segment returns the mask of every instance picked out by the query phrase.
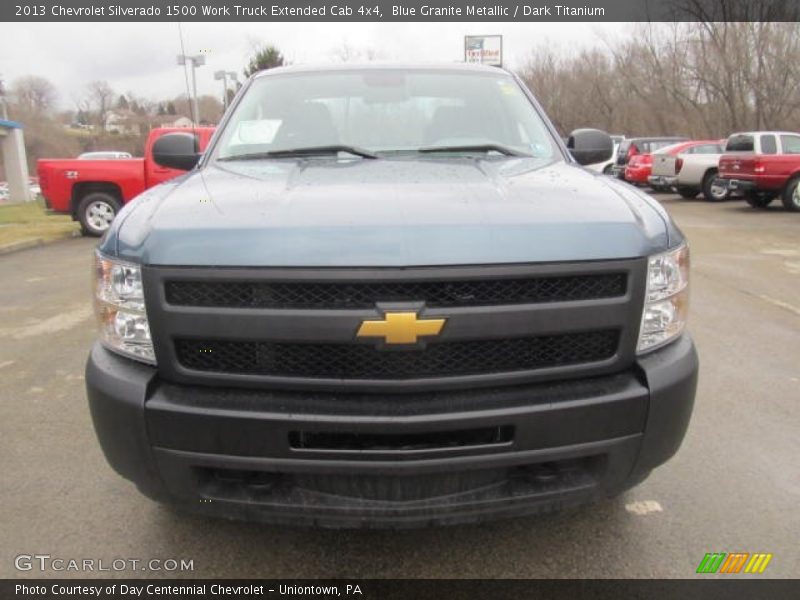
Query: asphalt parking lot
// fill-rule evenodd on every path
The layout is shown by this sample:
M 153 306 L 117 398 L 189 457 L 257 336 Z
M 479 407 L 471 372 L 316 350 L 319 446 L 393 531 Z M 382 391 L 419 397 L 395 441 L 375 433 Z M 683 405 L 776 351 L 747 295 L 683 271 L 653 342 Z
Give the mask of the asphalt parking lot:
M 694 415 L 687 438 L 677 456 L 619 499 L 554 515 L 459 527 L 408 531 L 327 531 L 258 526 L 178 514 L 147 499 L 108 468 L 94 436 L 83 390 L 83 366 L 94 337 L 90 300 L 90 261 L 94 240 L 76 239 L 0 257 L 0 480 L 0 577 L 88 576 L 92 573 L 16 571 L 13 558 L 20 554 L 46 554 L 64 559 L 171 558 L 193 560 L 194 571 L 169 575 L 205 577 L 691 577 L 706 552 L 768 552 L 774 555 L 763 577 L 800 577 L 800 510 L 800 251 L 800 215 L 787 213 L 779 206 L 759 212 L 736 200 L 717 205 L 661 195 L 661 200 L 690 239 L 693 264 L 691 330 L 700 352 L 701 374 Z M 123 571 L 116 576 L 160 575 Z

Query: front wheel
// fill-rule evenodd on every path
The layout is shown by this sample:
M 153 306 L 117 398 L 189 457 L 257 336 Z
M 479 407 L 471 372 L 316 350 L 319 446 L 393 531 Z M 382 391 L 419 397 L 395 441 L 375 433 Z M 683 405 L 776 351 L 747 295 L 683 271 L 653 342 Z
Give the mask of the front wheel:
M 766 208 L 775 198 L 777 194 L 770 192 L 748 192 L 745 198 L 747 202 L 751 207 L 761 209 Z
M 108 193 L 100 192 L 95 192 L 87 195 L 80 202 L 78 208 L 78 218 L 84 235 L 96 237 L 100 237 L 107 231 L 120 208 L 120 203 L 118 199 Z
M 800 212 L 800 176 L 796 176 L 789 181 L 783 191 L 782 196 L 782 203 L 787 210 L 794 212 Z

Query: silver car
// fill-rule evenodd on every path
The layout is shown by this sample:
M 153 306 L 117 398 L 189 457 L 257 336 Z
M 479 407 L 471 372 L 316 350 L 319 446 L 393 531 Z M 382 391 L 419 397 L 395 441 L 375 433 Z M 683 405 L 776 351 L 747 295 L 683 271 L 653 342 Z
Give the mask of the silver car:
M 128 159 L 132 158 L 131 153 L 118 151 L 96 151 L 92 152 L 81 153 L 77 158 L 80 160 L 109 160 Z

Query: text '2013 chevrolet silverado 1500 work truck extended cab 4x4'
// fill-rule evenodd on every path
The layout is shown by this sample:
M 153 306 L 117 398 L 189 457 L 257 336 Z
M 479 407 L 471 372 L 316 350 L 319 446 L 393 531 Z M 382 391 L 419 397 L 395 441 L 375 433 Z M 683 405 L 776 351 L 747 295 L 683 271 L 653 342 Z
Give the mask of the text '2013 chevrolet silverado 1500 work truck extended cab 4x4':
M 544 511 L 615 495 L 640 481 L 677 451 L 687 427 L 694 399 L 698 364 L 692 340 L 686 332 L 689 255 L 684 237 L 658 203 L 630 186 L 580 167 L 609 158 L 611 138 L 597 130 L 576 130 L 564 145 L 532 95 L 516 76 L 497 68 L 460 65 L 437 67 L 287 67 L 256 74 L 241 91 L 202 156 L 191 133 L 163 135 L 153 147 L 155 161 L 190 173 L 149 190 L 123 208 L 97 249 L 95 298 L 101 338 L 88 359 L 86 384 L 95 429 L 110 465 L 150 497 L 204 513 L 236 518 L 329 526 L 418 526 Z

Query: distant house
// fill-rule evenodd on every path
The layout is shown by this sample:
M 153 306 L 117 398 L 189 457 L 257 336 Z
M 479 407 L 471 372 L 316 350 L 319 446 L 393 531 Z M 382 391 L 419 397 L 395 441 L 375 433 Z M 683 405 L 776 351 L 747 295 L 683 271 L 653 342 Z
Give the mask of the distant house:
M 170 123 L 165 123 L 164 126 L 173 127 L 193 127 L 194 125 L 193 121 L 189 118 L 185 116 L 180 116 Z
M 91 131 L 95 130 L 95 126 L 93 124 L 81 123 L 77 121 L 73 121 L 69 124 L 65 124 L 62 126 L 66 129 L 78 130 Z
M 138 135 L 141 133 L 140 126 L 137 121 L 137 115 L 129 110 L 114 110 L 108 112 L 105 119 L 104 130 L 108 133 L 114 133 L 122 135 Z
M 151 128 L 156 127 L 165 127 L 188 128 L 193 127 L 194 124 L 190 118 L 182 115 L 158 115 L 149 118 L 150 126 Z

